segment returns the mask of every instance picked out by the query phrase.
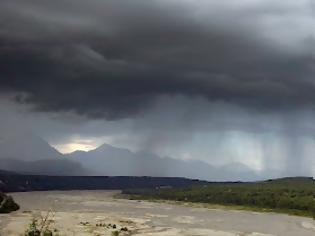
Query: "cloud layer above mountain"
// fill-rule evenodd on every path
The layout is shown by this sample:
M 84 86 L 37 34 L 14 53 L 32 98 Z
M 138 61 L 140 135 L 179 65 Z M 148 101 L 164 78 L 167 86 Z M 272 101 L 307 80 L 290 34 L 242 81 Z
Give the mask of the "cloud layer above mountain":
M 125 118 L 146 110 L 160 96 L 182 95 L 187 96 L 200 96 L 212 101 L 222 101 L 250 108 L 268 110 L 293 109 L 302 106 L 314 106 L 315 90 L 313 81 L 314 69 L 313 47 L 314 49 L 312 7 L 309 1 L 227 1 L 177 1 L 154 0 L 120 1 L 113 0 L 105 1 L 94 0 L 88 1 L 58 0 L 53 2 L 32 0 L 27 2 L 16 0 L 5 0 L 1 3 L 0 58 L 0 68 L 1 72 L 0 87 L 6 90 L 25 92 L 17 100 L 34 104 L 37 109 L 47 111 L 71 111 L 91 117 L 101 117 L 107 119 Z

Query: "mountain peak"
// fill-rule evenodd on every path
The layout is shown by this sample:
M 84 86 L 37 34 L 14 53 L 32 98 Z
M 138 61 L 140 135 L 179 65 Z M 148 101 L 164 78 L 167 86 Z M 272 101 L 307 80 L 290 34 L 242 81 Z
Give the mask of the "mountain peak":
M 47 159 L 61 158 L 62 154 L 60 153 L 54 148 L 49 145 L 50 144 L 40 137 L 31 133 L 26 133 L 22 132 L 19 134 L 12 134 L 2 138 L 0 144 L 1 153 L 0 154 L 0 158 L 9 158 L 18 159 L 26 161 L 31 161 Z
M 102 145 L 93 150 L 89 151 L 90 152 L 117 152 L 117 151 L 121 152 L 125 152 L 132 153 L 129 149 L 125 148 L 116 147 L 106 143 L 103 143 Z
M 85 153 L 87 153 L 87 151 L 81 150 L 75 150 L 75 151 L 68 153 L 64 154 L 67 155 L 75 155 Z
M 95 149 L 93 150 L 100 149 L 114 148 L 117 148 L 107 143 L 104 143 Z

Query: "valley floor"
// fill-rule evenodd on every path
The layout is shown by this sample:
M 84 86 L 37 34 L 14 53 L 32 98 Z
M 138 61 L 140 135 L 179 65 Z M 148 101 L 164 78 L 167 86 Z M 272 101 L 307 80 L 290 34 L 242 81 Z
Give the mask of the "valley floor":
M 51 229 L 57 229 L 60 236 L 86 236 L 95 235 L 93 236 L 111 235 L 113 231 L 119 231 L 119 235 L 148 236 L 249 236 L 311 236 L 315 235 L 315 221 L 309 218 L 291 216 L 272 213 L 258 213 L 254 212 L 198 208 L 162 203 L 157 203 L 141 201 L 134 201 L 114 198 L 115 191 L 53 191 L 49 192 L 37 192 L 15 193 L 11 194 L 20 205 L 21 209 L 17 212 L 5 215 L 0 215 L 0 236 L 21 236 L 29 224 L 34 217 L 45 216 L 50 209 L 54 212 L 51 222 Z M 126 227 L 129 231 L 121 231 L 119 230 Z M 115 224 L 115 228 L 111 227 Z

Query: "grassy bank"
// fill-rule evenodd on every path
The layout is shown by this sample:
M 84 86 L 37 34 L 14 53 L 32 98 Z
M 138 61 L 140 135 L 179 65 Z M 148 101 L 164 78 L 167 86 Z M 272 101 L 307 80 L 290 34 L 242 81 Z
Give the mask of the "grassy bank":
M 213 208 L 222 208 L 238 210 L 247 210 L 263 212 L 271 212 L 284 213 L 294 215 L 313 217 L 315 216 L 315 181 L 311 178 L 285 178 L 283 179 L 271 180 L 262 182 L 248 183 L 211 183 L 206 185 L 187 188 L 162 188 L 150 189 L 124 190 L 123 193 L 129 196 L 129 198 L 137 200 L 163 201 L 167 201 L 175 203 Z

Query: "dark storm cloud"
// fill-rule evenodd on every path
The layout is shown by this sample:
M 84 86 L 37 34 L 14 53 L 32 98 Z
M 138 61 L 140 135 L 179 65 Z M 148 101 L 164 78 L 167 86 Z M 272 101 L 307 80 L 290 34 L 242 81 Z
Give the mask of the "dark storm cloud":
M 43 111 L 71 111 L 91 117 L 102 117 L 109 119 L 129 117 L 145 110 L 161 96 L 167 95 L 201 96 L 213 101 L 222 101 L 250 108 L 275 110 L 314 105 L 315 98 L 313 52 L 312 23 L 306 0 L 297 5 L 290 1 L 286 3 L 263 1 L 235 5 L 231 2 L 199 1 L 151 1 L 76 1 L 72 0 L 44 1 L 33 1 L 3 0 L 0 5 L 0 88 L 6 91 L 22 92 L 17 101 L 34 104 L 36 109 Z M 292 27 L 292 32 L 286 29 Z

